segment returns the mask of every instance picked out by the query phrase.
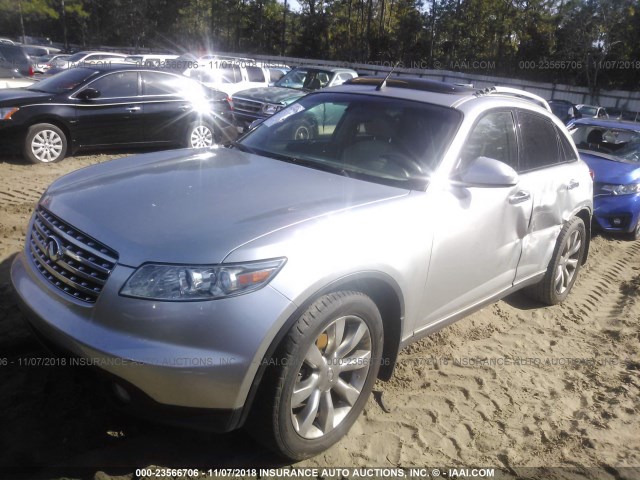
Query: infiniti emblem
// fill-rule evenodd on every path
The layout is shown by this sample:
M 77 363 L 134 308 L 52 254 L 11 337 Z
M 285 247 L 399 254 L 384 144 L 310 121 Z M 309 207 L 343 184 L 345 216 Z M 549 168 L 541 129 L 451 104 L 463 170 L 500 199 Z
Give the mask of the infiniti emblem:
M 53 262 L 57 262 L 63 252 L 59 242 L 57 238 L 53 236 L 49 236 L 47 239 L 47 255 L 49 259 Z

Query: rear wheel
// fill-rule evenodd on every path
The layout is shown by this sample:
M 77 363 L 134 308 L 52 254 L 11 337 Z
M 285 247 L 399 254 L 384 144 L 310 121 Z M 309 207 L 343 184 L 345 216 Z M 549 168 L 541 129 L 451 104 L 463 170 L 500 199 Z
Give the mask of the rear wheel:
M 586 244 L 586 231 L 584 223 L 581 218 L 575 217 L 564 225 L 558 238 L 551 261 L 544 277 L 539 283 L 528 288 L 525 292 L 533 298 L 549 305 L 558 304 L 565 300 L 574 284 L 581 266 Z
M 67 150 L 67 138 L 63 131 L 58 127 L 51 124 L 44 123 L 31 126 L 27 131 L 24 146 L 23 153 L 26 159 L 33 163 L 51 163 L 60 161 L 65 157 Z
M 378 309 L 370 298 L 360 292 L 338 292 L 321 297 L 299 318 L 281 344 L 264 378 L 260 396 L 256 403 L 250 428 L 257 439 L 283 456 L 293 460 L 300 460 L 318 454 L 340 440 L 348 431 L 364 407 L 377 376 L 382 348 L 382 321 Z
M 215 142 L 215 134 L 213 128 L 209 123 L 197 121 L 199 122 L 194 122 L 189 125 L 185 138 L 185 145 L 189 148 L 204 148 L 211 147 Z

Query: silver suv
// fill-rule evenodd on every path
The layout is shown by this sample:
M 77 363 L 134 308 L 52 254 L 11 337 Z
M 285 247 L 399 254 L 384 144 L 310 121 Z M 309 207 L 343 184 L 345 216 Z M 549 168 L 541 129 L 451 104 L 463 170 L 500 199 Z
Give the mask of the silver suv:
M 516 290 L 524 288 L 543 303 L 552 304 L 565 300 L 587 255 L 592 209 L 592 179 L 561 122 L 526 92 L 473 89 L 417 79 L 392 80 L 361 78 L 339 87 L 311 94 L 266 120 L 229 148 L 169 151 L 116 160 L 77 171 L 55 181 L 43 195 L 30 222 L 25 250 L 14 260 L 11 275 L 20 302 L 34 331 L 45 341 L 110 373 L 117 398 L 146 414 L 159 410 L 164 420 L 191 419 L 220 432 L 247 426 L 258 438 L 287 458 L 300 459 L 322 452 L 345 435 L 364 407 L 376 378 L 389 379 L 401 348 Z M 308 140 L 295 135 L 299 124 L 316 124 L 318 136 Z

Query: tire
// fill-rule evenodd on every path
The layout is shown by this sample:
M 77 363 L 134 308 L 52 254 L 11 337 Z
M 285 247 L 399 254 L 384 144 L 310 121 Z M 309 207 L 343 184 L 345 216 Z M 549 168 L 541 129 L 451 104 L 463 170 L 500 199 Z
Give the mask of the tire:
M 295 126 L 292 130 L 292 140 L 312 140 L 317 138 L 318 134 L 317 130 L 317 126 L 307 120 L 303 120 L 299 125 Z
M 565 300 L 574 284 L 580 270 L 586 242 L 586 229 L 582 219 L 574 217 L 564 225 L 558 238 L 551 260 L 544 278 L 538 283 L 525 290 L 528 296 L 548 305 L 555 305 Z
M 35 164 L 44 163 L 53 163 L 61 160 L 66 156 L 68 143 L 66 136 L 60 128 L 54 125 L 45 123 L 32 125 L 28 128 L 24 143 L 23 152 L 25 158 L 30 162 Z
M 639 219 L 634 230 L 628 234 L 628 237 L 630 241 L 640 240 L 640 219 Z
M 188 127 L 184 139 L 184 145 L 188 148 L 207 148 L 212 146 L 216 143 L 215 136 L 215 132 L 213 128 L 209 123 L 201 121 L 197 121 L 191 123 Z
M 381 316 L 375 304 L 368 296 L 358 292 L 338 292 L 323 296 L 314 302 L 289 331 L 270 360 L 258 393 L 248 428 L 256 439 L 285 458 L 297 461 L 316 455 L 339 441 L 349 430 L 366 404 L 379 370 L 383 341 L 383 329 Z M 335 342 L 336 335 L 340 335 L 341 341 Z

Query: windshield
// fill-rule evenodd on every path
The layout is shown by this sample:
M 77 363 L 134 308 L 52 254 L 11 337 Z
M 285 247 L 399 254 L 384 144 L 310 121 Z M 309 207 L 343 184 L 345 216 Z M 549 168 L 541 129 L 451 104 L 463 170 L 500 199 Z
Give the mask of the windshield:
M 323 70 L 306 68 L 296 68 L 288 73 L 275 83 L 275 86 L 280 87 L 291 88 L 311 91 L 326 87 L 331 80 L 332 72 Z
M 340 93 L 322 93 L 304 97 L 299 101 L 269 118 L 238 142 L 238 148 L 266 156 L 348 176 L 410 189 L 423 189 L 430 174 L 439 163 L 461 120 L 461 115 L 453 109 L 406 100 Z
M 42 80 L 27 88 L 28 90 L 45 92 L 47 93 L 58 94 L 70 91 L 94 75 L 98 73 L 98 71 L 90 68 L 74 68 L 62 72 L 46 79 Z
M 595 107 L 586 106 L 582 106 L 577 110 L 583 115 L 589 117 L 589 116 L 594 117 L 597 115 L 597 108 Z
M 621 128 L 610 128 L 584 124 L 574 125 L 574 127 L 570 132 L 576 145 L 580 150 L 600 155 L 615 161 L 628 162 L 640 162 L 640 133 L 632 130 Z

